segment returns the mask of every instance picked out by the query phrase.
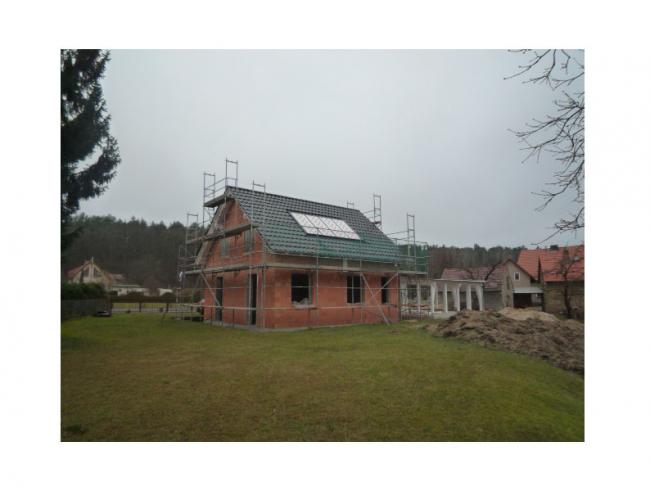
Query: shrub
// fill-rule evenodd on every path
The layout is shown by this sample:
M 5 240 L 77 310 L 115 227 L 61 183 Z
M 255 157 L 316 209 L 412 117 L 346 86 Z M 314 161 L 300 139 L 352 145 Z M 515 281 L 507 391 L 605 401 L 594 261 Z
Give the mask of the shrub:
M 63 283 L 61 291 L 61 299 L 65 300 L 68 299 L 98 299 L 106 297 L 106 293 L 101 285 L 94 283 L 87 284 L 85 283 Z

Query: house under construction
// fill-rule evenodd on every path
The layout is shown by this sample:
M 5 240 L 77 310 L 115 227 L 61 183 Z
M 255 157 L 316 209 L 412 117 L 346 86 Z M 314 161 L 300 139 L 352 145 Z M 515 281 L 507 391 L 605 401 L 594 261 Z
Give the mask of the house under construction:
M 236 162 L 226 161 L 226 177 L 218 182 L 213 174 L 204 174 L 203 222 L 199 222 L 199 214 L 188 214 L 188 236 L 180 251 L 181 290 L 178 297 L 193 314 L 209 322 L 232 325 L 252 325 L 262 328 L 290 328 L 359 323 L 394 322 L 406 316 L 426 314 L 429 309 L 431 283 L 427 278 L 427 245 L 415 241 L 415 221 L 413 215 L 407 215 L 407 230 L 391 238 L 382 232 L 381 197 L 375 194 L 373 209 L 364 213 L 349 204 L 345 207 L 268 193 L 265 186 L 253 183 L 250 189 L 239 187 L 237 174 L 234 178 L 228 176 L 228 168 L 239 170 Z

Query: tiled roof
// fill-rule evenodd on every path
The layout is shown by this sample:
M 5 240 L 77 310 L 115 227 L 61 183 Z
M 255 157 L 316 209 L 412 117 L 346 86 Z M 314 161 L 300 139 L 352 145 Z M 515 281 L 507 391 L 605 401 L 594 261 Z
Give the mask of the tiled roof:
M 106 279 L 111 286 L 118 284 L 123 285 L 140 286 L 133 283 L 128 282 L 126 278 L 123 274 L 116 273 L 112 273 L 104 270 L 93 260 L 86 260 L 83 264 L 67 271 L 67 275 L 68 279 L 72 279 L 76 274 L 84 268 L 93 264 L 94 264 L 95 268 L 99 270 Z
M 390 239 L 358 209 L 349 208 L 273 194 L 260 192 L 242 188 L 228 187 L 226 190 L 230 196 L 235 198 L 248 218 L 254 223 L 272 252 L 303 255 L 318 255 L 322 257 L 357 259 L 380 262 L 396 262 L 400 260 L 400 253 L 394 242 Z M 307 234 L 291 215 L 291 211 L 343 220 L 360 236 L 359 240 L 319 236 Z
M 540 263 L 543 276 L 545 282 L 559 282 L 565 280 L 565 273 L 567 280 L 572 280 L 579 281 L 584 280 L 584 245 L 578 245 L 574 246 L 560 247 L 557 249 L 542 249 L 522 250 L 519 255 L 518 264 L 529 272 L 536 280 L 540 281 L 540 276 L 538 276 L 538 262 Z
M 539 281 L 538 270 L 539 255 L 538 251 L 539 249 L 532 250 L 526 249 L 522 249 L 519 254 L 517 264 L 528 272 L 535 280 Z
M 84 267 L 85 263 L 81 265 L 67 271 L 67 276 L 70 280 L 72 278 Z
M 497 289 L 501 289 L 502 282 L 505 268 L 504 264 L 500 264 L 495 267 L 489 266 L 469 268 L 445 268 L 440 279 L 461 280 L 486 280 L 485 287 L 486 290 Z

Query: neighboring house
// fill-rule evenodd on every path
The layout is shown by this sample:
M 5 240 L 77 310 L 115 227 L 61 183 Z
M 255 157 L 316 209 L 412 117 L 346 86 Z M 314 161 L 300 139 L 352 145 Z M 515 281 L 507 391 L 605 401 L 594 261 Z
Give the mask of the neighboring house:
M 460 280 L 485 280 L 483 288 L 485 308 L 497 310 L 506 307 L 515 307 L 519 308 L 540 305 L 542 289 L 532 283 L 532 277 L 526 270 L 512 260 L 509 259 L 497 265 L 469 268 L 445 268 L 440 279 L 449 280 L 453 279 Z
M 68 282 L 92 284 L 91 283 L 99 284 L 107 290 L 112 284 L 114 280 L 112 274 L 107 272 L 102 269 L 95 263 L 94 258 L 91 257 L 91 259 L 86 261 L 81 265 L 72 269 L 67 272 Z
M 126 295 L 130 293 L 141 293 L 146 294 L 147 290 L 140 285 L 128 282 L 124 275 L 109 272 L 103 269 L 95 262 L 93 256 L 91 259 L 86 261 L 81 265 L 72 269 L 67 272 L 68 282 L 85 283 L 89 284 L 94 283 L 101 285 L 106 291 L 111 292 L 119 296 Z
M 193 268 L 184 273 L 184 279 L 194 276 L 201 282 L 204 291 L 203 316 L 208 321 L 273 328 L 384 322 L 394 322 L 400 319 L 399 296 L 400 280 L 426 276 L 426 269 L 405 271 L 400 265 L 403 255 L 393 241 L 389 238 L 359 210 L 241 188 L 228 186 L 223 194 L 205 203 L 206 208 L 215 208 L 214 217 L 201 243 Z
M 518 264 L 529 272 L 533 278 L 534 282 L 541 286 L 544 291 L 543 310 L 549 312 L 563 315 L 570 317 L 583 317 L 584 313 L 584 245 L 562 247 L 554 246 L 543 249 L 524 249 L 519 253 Z
M 118 296 L 124 296 L 130 294 L 136 293 L 144 295 L 150 295 L 151 291 L 137 284 L 134 284 L 119 280 L 109 287 L 108 291 Z

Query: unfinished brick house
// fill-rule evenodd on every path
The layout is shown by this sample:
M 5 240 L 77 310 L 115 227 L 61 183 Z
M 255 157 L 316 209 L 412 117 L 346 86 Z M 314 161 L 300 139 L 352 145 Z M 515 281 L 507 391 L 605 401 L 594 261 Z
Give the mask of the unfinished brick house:
M 200 307 L 205 321 L 236 325 L 252 325 L 262 328 L 288 328 L 359 323 L 394 322 L 400 319 L 400 286 L 426 276 L 426 269 L 418 267 L 404 250 L 385 235 L 377 225 L 357 209 L 310 201 L 227 185 L 222 194 L 206 201 L 203 206 L 213 212 L 208 226 L 198 239 L 198 250 L 191 268 L 185 271 L 184 278 L 195 278 L 195 287 L 201 290 L 203 301 Z

